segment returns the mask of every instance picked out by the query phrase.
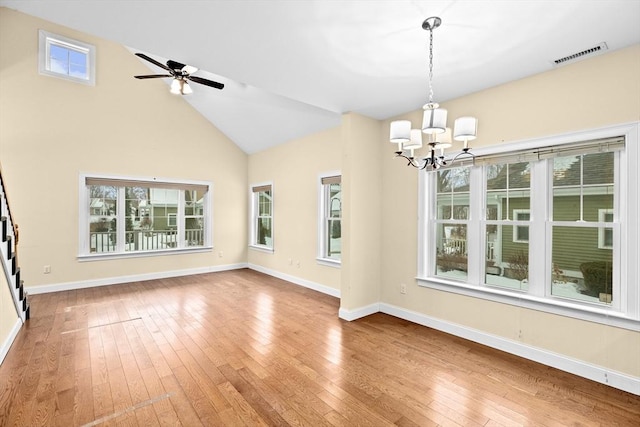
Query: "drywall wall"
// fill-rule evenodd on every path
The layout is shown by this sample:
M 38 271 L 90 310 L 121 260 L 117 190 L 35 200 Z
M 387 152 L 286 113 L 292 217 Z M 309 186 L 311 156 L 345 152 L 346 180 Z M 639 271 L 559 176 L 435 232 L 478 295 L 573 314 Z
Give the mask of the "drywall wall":
M 247 171 L 247 155 L 180 97 L 171 95 L 164 79 L 142 81 L 132 78 L 137 74 L 149 74 L 149 68 L 123 46 L 78 32 L 4 8 L 0 8 L 0 156 L 15 219 L 21 230 L 20 248 L 22 273 L 27 289 L 57 284 L 75 286 L 121 277 L 134 277 L 178 271 L 196 271 L 246 263 Z M 118 175 L 132 177 L 207 181 L 213 183 L 213 251 L 199 253 L 85 262 L 78 262 L 78 185 L 80 173 Z M 95 45 L 97 52 L 96 86 L 88 86 L 38 74 L 38 33 L 40 29 Z M 51 267 L 51 274 L 43 274 L 45 264 Z

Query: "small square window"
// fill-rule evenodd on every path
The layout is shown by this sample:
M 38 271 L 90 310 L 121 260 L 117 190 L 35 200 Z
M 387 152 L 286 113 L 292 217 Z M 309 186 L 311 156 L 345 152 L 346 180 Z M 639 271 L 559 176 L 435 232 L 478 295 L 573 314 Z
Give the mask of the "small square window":
M 39 33 L 39 70 L 40 74 L 53 76 L 89 85 L 95 85 L 95 46 L 40 30 Z

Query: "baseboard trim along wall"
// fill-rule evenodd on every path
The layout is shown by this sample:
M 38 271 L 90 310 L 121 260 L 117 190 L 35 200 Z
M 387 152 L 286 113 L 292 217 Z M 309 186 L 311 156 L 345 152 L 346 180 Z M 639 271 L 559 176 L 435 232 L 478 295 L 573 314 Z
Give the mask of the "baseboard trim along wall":
M 387 314 L 463 338 L 512 354 L 588 379 L 640 396 L 640 379 L 622 373 L 609 370 L 602 367 L 571 358 L 541 349 L 529 346 L 525 344 L 486 333 L 459 325 L 447 322 L 416 312 L 404 309 L 393 305 L 380 303 L 380 312 Z
M 143 274 L 104 278 L 100 279 L 88 280 L 36 286 L 25 288 L 31 294 L 39 294 L 86 288 L 109 285 L 113 285 L 133 282 L 167 278 L 232 270 L 244 268 L 248 266 L 246 263 L 233 264 L 178 270 L 148 273 Z
M 18 317 L 13 327 L 5 340 L 0 348 L 0 365 L 2 364 L 12 345 L 22 325 L 22 320 Z
M 380 311 L 380 303 L 375 303 L 353 310 L 348 310 L 341 307 L 339 310 L 339 317 L 344 320 L 349 321 L 357 320 L 357 319 L 376 313 Z
M 286 274 L 255 264 L 248 264 L 248 268 L 298 285 L 332 296 L 340 299 L 340 290 L 324 285 L 304 279 Z

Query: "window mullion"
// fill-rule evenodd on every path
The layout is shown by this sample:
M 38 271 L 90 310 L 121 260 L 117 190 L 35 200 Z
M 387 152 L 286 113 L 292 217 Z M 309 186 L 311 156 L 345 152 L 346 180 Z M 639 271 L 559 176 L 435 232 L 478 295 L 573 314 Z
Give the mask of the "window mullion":
M 468 266 L 468 282 L 472 284 L 481 284 L 484 271 L 484 262 L 482 262 L 485 257 L 483 247 L 486 243 L 486 237 L 482 231 L 483 228 L 481 224 L 482 216 L 482 206 L 484 202 L 482 195 L 484 195 L 483 186 L 483 167 L 472 167 L 470 171 L 470 181 L 469 186 L 470 190 L 469 199 L 470 208 L 467 223 L 467 244 Z
M 185 234 L 186 219 L 185 218 L 185 190 L 179 191 L 177 211 L 177 242 L 178 248 L 182 248 L 186 247 Z
M 126 194 L 125 187 L 117 187 L 117 214 L 116 229 L 117 233 L 116 244 L 116 252 L 125 252 L 126 240 L 126 217 L 129 213 L 126 212 Z
M 529 235 L 529 280 L 528 293 L 538 296 L 543 297 L 546 289 L 550 288 L 551 254 L 551 240 L 548 235 L 551 230 L 547 226 L 550 210 L 550 199 L 553 193 L 550 189 L 552 179 L 548 161 L 531 162 L 531 171 Z M 544 253 L 544 258 L 538 255 Z

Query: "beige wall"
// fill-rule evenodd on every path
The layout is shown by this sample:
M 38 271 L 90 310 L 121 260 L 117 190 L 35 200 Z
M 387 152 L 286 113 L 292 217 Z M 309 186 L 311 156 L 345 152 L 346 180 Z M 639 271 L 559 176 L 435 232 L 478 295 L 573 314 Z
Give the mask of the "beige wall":
M 381 245 L 381 207 L 384 198 L 381 192 L 382 182 L 379 166 L 381 161 L 381 127 L 380 122 L 354 113 L 348 113 L 343 116 L 342 126 L 343 180 L 343 257 L 341 295 L 341 309 L 348 312 L 380 301 Z
M 249 201 L 249 185 L 272 181 L 273 185 L 274 211 L 273 216 L 274 226 L 273 231 L 274 253 L 267 253 L 249 248 L 248 263 L 338 290 L 340 289 L 340 269 L 316 263 L 317 250 L 318 220 L 318 189 L 320 173 L 340 171 L 342 167 L 341 134 L 340 127 L 324 131 L 254 154 L 249 157 L 249 177 L 247 186 L 240 193 Z M 241 243 L 248 246 L 248 238 Z M 243 219 L 248 226 L 248 217 Z
M 383 185 L 382 193 L 388 201 L 382 205 L 382 302 L 486 333 L 513 340 L 519 340 L 525 344 L 631 375 L 640 378 L 640 357 L 632 357 L 640 353 L 640 333 L 594 323 L 420 287 L 416 284 L 417 256 L 416 234 L 417 230 L 417 172 L 405 167 L 402 161 L 392 158 L 392 144 L 385 144 L 382 166 Z M 450 120 L 463 115 L 473 115 L 479 118 L 479 136 L 472 146 L 480 147 L 640 120 L 640 46 L 636 46 L 572 64 L 541 74 L 463 97 L 443 104 L 449 111 Z M 401 116 L 411 119 L 413 123 L 420 123 L 420 111 Z M 400 283 L 408 284 L 407 295 L 399 294 Z M 389 119 L 383 125 L 384 132 L 388 132 Z
M 171 95 L 163 80 L 135 80 L 132 75 L 149 73 L 149 69 L 123 46 L 80 33 L 0 7 L 0 157 L 14 216 L 20 227 L 20 262 L 26 287 L 74 282 L 188 269 L 198 269 L 246 262 L 247 172 L 247 155 L 179 97 Z M 196 254 L 86 262 L 78 262 L 78 185 L 80 173 L 87 173 L 209 181 L 213 183 L 213 233 L 214 251 Z M 38 28 L 92 44 L 97 48 L 97 74 L 95 87 L 87 86 L 37 74 Z M 51 265 L 51 274 L 43 274 L 43 265 Z

